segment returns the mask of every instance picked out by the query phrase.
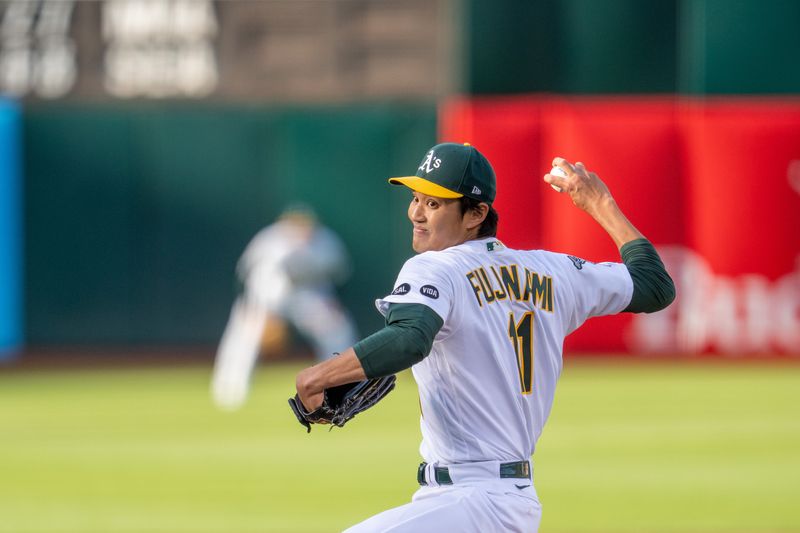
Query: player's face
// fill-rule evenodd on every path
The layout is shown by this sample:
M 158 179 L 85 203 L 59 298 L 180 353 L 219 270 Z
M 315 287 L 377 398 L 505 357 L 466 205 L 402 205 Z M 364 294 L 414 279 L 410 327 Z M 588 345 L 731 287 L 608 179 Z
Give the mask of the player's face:
M 470 238 L 471 231 L 468 227 L 468 217 L 462 216 L 459 199 L 446 199 L 430 196 L 414 191 L 408 211 L 408 216 L 413 225 L 413 233 L 412 248 L 418 253 L 441 250 L 464 242 Z

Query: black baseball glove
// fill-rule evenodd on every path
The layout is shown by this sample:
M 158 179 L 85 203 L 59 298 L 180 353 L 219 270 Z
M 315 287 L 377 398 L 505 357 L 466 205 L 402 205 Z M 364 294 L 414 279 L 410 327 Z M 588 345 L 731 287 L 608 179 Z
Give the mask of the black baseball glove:
M 299 422 L 311 432 L 311 424 L 329 424 L 341 427 L 357 414 L 373 406 L 389 393 L 395 386 L 396 377 L 393 375 L 384 377 L 369 379 L 359 382 L 346 384 L 326 389 L 323 394 L 324 399 L 322 405 L 312 412 L 308 412 L 297 394 L 288 401 Z

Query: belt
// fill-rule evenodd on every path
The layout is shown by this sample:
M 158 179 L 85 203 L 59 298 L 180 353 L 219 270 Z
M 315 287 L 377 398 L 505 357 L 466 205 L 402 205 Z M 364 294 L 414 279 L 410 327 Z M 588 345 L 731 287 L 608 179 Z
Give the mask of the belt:
M 499 466 L 499 478 L 521 478 L 530 479 L 530 461 L 519 461 L 517 462 L 501 463 Z M 436 483 L 440 485 L 451 485 L 453 483 L 448 467 L 435 466 L 433 470 Z M 418 483 L 423 486 L 428 485 L 426 478 L 426 468 L 429 463 L 423 462 L 418 466 L 417 479 Z

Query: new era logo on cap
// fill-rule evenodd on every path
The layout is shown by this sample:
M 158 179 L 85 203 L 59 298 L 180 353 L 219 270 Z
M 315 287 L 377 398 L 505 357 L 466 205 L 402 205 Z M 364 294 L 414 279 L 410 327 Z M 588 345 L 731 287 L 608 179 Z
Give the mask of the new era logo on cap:
M 476 195 L 480 195 L 481 193 L 481 189 L 476 186 L 473 186 L 472 190 L 472 194 Z

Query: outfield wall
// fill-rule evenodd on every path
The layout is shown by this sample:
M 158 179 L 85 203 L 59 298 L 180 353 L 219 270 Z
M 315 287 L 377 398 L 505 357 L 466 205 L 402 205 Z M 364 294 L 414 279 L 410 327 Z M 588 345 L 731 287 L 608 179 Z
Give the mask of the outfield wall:
M 602 177 L 627 215 L 660 250 L 677 283 L 678 299 L 668 310 L 651 315 L 623 315 L 591 321 L 567 339 L 567 350 L 671 353 L 778 354 L 800 356 L 800 99 L 742 99 L 705 100 L 668 97 L 622 98 L 519 96 L 504 98 L 465 98 L 451 100 L 440 109 L 440 139 L 470 142 L 487 155 L 499 175 L 497 206 L 501 216 L 500 237 L 512 246 L 540 247 L 575 254 L 594 261 L 620 260 L 613 243 L 590 218 L 540 181 L 555 155 L 582 162 Z
M 235 293 L 234 267 L 247 242 L 288 204 L 300 201 L 313 205 L 321 220 L 341 236 L 352 255 L 353 273 L 341 291 L 345 305 L 351 309 L 362 331 L 372 331 L 383 324 L 371 301 L 388 293 L 403 261 L 412 253 L 405 213 L 408 196 L 385 182 L 389 176 L 408 173 L 425 149 L 435 142 L 436 112 L 434 104 L 327 106 L 296 108 L 237 105 L 61 104 L 29 108 L 24 117 L 26 272 L 27 339 L 32 344 L 217 343 L 222 333 Z
M 487 149 L 504 183 L 520 194 L 500 196 L 504 229 L 518 245 L 564 247 L 591 257 L 616 256 L 603 234 L 529 177 L 540 175 L 553 153 L 577 154 L 613 182 L 620 202 L 687 280 L 678 305 L 648 318 L 612 318 L 592 324 L 569 340 L 569 349 L 593 351 L 797 353 L 797 164 L 797 100 L 769 100 L 771 94 L 800 95 L 800 32 L 795 31 L 800 5 L 796 0 L 558 0 L 456 0 L 314 1 L 134 0 L 123 2 L 37 2 L 10 0 L 0 4 L 0 93 L 18 101 L 22 135 L 0 143 L 0 155 L 21 153 L 22 213 L 18 181 L 0 179 L 0 243 L 5 261 L 0 268 L 0 334 L 10 332 L 5 345 L 30 344 L 213 343 L 219 339 L 234 293 L 233 264 L 249 238 L 291 201 L 311 203 L 350 246 L 356 271 L 341 293 L 365 333 L 382 324 L 369 302 L 384 293 L 410 248 L 402 193 L 385 188 L 384 177 L 409 171 L 436 138 L 436 101 L 459 92 L 491 97 L 450 101 L 443 107 L 441 128 Z M 711 101 L 634 95 L 697 95 L 750 94 L 766 100 Z M 647 167 L 646 195 L 625 180 L 632 168 Z M 765 189 L 754 178 L 729 188 L 729 177 L 747 173 L 777 180 Z M 540 93 L 618 95 L 614 97 L 552 98 L 525 94 Z
M 26 330 L 29 343 L 216 343 L 222 331 L 234 293 L 233 267 L 246 242 L 289 202 L 300 200 L 313 204 L 325 222 L 343 237 L 353 256 L 354 275 L 340 293 L 365 334 L 382 324 L 369 302 L 388 291 L 401 263 L 412 253 L 404 214 L 407 197 L 385 183 L 386 176 L 406 174 L 436 137 L 436 108 L 432 105 L 320 106 L 294 109 L 239 105 L 35 105 L 24 114 Z M 797 99 L 751 99 L 701 100 L 667 97 L 528 97 L 460 98 L 448 101 L 438 110 L 441 139 L 471 142 L 489 156 L 500 179 L 501 237 L 513 246 L 551 248 L 598 261 L 618 259 L 614 245 L 588 217 L 539 181 L 555 155 L 582 160 L 604 178 L 629 217 L 659 247 L 678 283 L 678 301 L 666 311 L 652 315 L 622 316 L 593 320 L 566 341 L 569 352 L 800 354 L 800 274 L 800 104 Z

